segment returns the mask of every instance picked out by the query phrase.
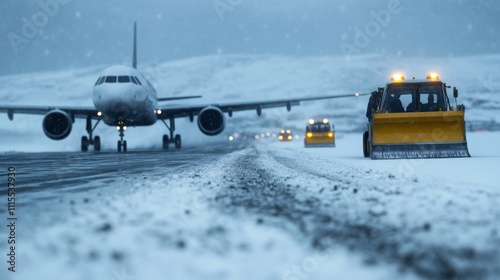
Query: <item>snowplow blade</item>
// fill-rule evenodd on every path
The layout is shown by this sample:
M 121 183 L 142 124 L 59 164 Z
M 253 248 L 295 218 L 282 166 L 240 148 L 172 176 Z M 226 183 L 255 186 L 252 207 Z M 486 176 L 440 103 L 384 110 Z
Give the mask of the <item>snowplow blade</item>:
M 304 146 L 307 147 L 335 147 L 335 142 L 334 133 L 332 133 L 330 137 L 327 133 L 318 133 L 320 134 L 315 134 L 310 137 L 306 137 L 304 141 Z
M 370 155 L 372 159 L 433 158 L 470 157 L 467 145 L 466 138 L 464 115 L 464 111 L 442 111 L 438 112 L 393 113 L 386 113 L 374 114 L 372 126 L 372 142 Z

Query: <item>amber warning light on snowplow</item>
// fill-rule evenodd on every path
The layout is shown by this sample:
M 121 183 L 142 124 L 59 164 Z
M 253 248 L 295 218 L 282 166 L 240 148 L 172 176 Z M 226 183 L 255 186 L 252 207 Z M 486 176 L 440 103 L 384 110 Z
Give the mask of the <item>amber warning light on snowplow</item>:
M 394 74 L 391 78 L 392 81 L 403 81 L 405 78 L 403 74 Z
M 436 73 L 431 73 L 427 74 L 427 79 L 433 80 L 437 80 L 439 79 L 439 75 Z

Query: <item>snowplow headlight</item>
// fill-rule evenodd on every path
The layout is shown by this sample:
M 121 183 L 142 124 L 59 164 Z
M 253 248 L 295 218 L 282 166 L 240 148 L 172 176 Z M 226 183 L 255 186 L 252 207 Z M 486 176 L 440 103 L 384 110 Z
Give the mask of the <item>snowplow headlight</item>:
M 333 137 L 333 133 L 331 132 L 329 132 L 328 135 L 328 137 Z
M 309 132 L 305 135 L 309 138 L 310 138 L 314 135 L 310 132 Z
M 439 79 L 439 75 L 436 73 L 431 73 L 427 74 L 427 79 L 433 80 L 437 80 Z
M 328 119 L 323 119 L 323 123 L 325 124 L 328 124 Z
M 310 123 L 308 124 L 312 124 L 310 125 L 314 124 L 314 120 L 312 119 L 311 118 L 308 122 Z
M 403 74 L 396 74 L 392 76 L 391 79 L 393 81 L 401 81 L 405 80 L 405 78 Z
M 283 138 L 284 137 L 280 135 L 278 138 L 280 139 L 278 140 L 282 140 Z
M 289 133 L 287 134 L 291 133 L 291 130 L 287 130 L 286 133 Z
M 288 137 L 288 140 L 292 140 L 292 136 L 290 134 Z

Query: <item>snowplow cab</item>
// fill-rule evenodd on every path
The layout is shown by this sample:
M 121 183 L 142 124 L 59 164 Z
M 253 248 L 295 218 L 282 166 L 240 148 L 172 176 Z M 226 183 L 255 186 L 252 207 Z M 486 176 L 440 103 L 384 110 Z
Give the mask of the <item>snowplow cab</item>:
M 368 119 L 367 131 L 363 135 L 363 155 L 372 159 L 430 158 L 470 157 L 466 139 L 466 129 L 464 117 L 465 107 L 457 104 L 458 90 L 453 88 L 453 96 L 455 100 L 455 106 L 452 106 L 447 93 L 448 86 L 442 82 L 437 74 L 428 74 L 426 79 L 418 80 L 414 78 L 406 81 L 403 75 L 395 75 L 385 86 L 372 93 L 368 105 L 366 115 Z
M 304 141 L 304 147 L 335 147 L 335 133 L 331 124 L 328 119 L 324 119 L 318 120 L 310 119 L 306 128 L 305 136 Z

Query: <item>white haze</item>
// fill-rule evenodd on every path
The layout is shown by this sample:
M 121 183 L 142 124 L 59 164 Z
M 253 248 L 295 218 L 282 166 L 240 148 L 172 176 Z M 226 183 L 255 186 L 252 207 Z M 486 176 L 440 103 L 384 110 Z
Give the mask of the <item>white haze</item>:
M 371 54 L 398 55 L 404 57 L 446 57 L 498 53 L 500 40 L 498 32 L 500 3 L 493 0 L 475 1 L 469 0 L 419 1 L 379 0 L 313 0 L 309 1 L 287 0 L 203 0 L 150 0 L 146 1 L 114 0 L 107 1 L 51 0 L 26 1 L 4 0 L 0 5 L 0 50 L 0 75 L 84 67 L 105 64 L 130 64 L 132 28 L 134 20 L 139 24 L 140 63 L 153 63 L 218 53 L 295 55 L 299 56 L 342 55 L 346 43 L 355 47 L 358 54 Z M 386 21 L 375 24 L 374 14 L 391 11 L 390 7 L 395 7 Z M 369 35 L 355 45 L 355 38 L 359 30 Z M 24 26 L 39 22 L 34 34 Z

